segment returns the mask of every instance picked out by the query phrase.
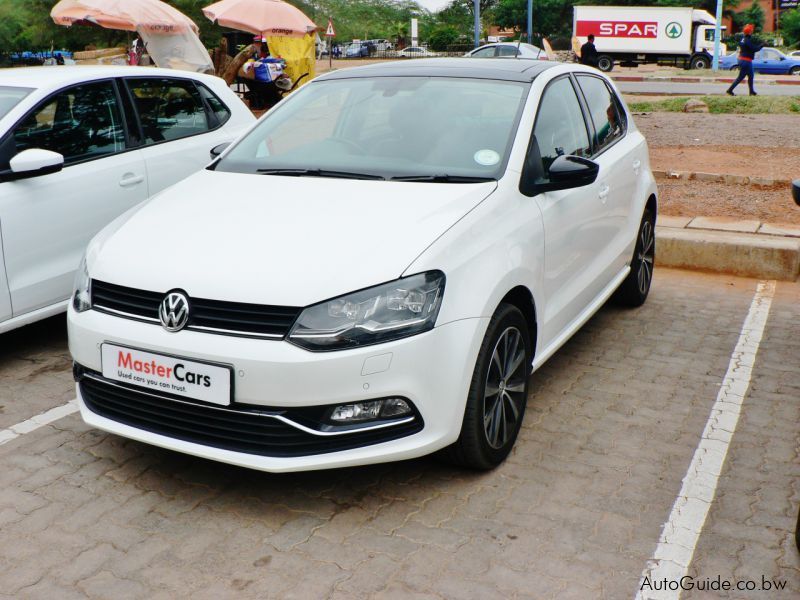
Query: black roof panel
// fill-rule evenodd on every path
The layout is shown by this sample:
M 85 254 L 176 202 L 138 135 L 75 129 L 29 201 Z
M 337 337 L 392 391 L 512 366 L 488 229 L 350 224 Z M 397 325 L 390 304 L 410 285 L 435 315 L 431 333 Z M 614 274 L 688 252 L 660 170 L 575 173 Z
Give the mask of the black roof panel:
M 453 58 L 409 59 L 378 63 L 364 66 L 343 69 L 323 74 L 318 79 L 325 80 L 369 77 L 410 76 L 445 77 L 459 77 L 483 79 L 494 79 L 511 81 L 530 82 L 540 73 L 560 63 L 532 59 L 500 58 L 478 58 L 456 57 Z

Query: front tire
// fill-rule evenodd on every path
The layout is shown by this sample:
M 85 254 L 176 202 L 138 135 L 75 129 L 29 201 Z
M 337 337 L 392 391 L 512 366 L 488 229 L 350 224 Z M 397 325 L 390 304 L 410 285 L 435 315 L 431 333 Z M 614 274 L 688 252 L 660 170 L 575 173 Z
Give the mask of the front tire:
M 655 259 L 655 215 L 647 208 L 643 215 L 638 232 L 633 257 L 630 265 L 631 271 L 615 293 L 615 299 L 621 304 L 632 307 L 637 307 L 643 305 L 647 298 L 652 281 Z
M 458 465 L 481 470 L 492 469 L 503 461 L 513 448 L 523 419 L 527 399 L 532 353 L 528 323 L 518 308 L 509 304 L 501 304 L 491 319 L 481 346 L 473 373 L 460 434 L 458 440 L 444 451 L 445 458 Z
M 614 64 L 613 58 L 608 55 L 600 55 L 597 60 L 597 67 L 600 71 L 604 72 L 608 72 L 612 71 Z
M 690 64 L 690 69 L 707 69 L 710 67 L 710 63 L 709 58 L 703 55 L 699 55 L 692 58 Z
M 800 75 L 800 66 L 795 66 L 791 68 L 789 72 L 790 75 Z

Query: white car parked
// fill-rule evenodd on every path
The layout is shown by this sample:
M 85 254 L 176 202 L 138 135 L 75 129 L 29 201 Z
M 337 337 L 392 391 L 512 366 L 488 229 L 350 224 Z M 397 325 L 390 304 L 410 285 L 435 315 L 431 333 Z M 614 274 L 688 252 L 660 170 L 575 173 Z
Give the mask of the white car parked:
M 211 147 L 231 141 L 253 123 L 255 118 L 220 78 L 167 70 L 124 67 L 63 67 L 5 69 L 0 72 L 0 309 L 0 333 L 66 310 L 77 266 L 89 240 L 106 224 L 143 200 L 207 165 Z
M 402 50 L 397 53 L 397 56 L 407 58 L 437 57 L 439 54 L 435 52 L 431 51 L 426 48 L 418 46 L 409 46 Z
M 507 42 L 505 43 L 490 43 L 477 48 L 465 54 L 466 57 L 475 58 L 524 58 L 544 60 L 549 60 L 545 51 L 534 45 L 526 43 Z
M 457 463 L 484 469 L 498 465 L 511 450 L 524 416 L 530 376 L 615 292 L 619 301 L 636 307 L 646 301 L 653 273 L 656 191 L 645 142 L 612 82 L 591 68 L 540 61 L 503 61 L 453 58 L 382 64 L 327 73 L 287 98 L 209 166 L 107 227 L 89 245 L 67 318 L 81 413 L 86 423 L 120 435 L 194 455 L 268 471 L 315 469 L 406 459 L 444 450 Z

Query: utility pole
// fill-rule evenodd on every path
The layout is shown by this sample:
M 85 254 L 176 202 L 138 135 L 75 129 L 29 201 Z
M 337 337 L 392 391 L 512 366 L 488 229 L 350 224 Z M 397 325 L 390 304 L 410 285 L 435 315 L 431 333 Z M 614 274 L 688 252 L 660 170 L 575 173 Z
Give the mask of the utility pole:
M 527 0 L 527 41 L 530 45 L 532 42 L 532 38 L 533 16 L 533 0 Z
M 719 69 L 719 62 L 721 38 L 721 29 L 722 7 L 723 0 L 717 0 L 716 9 L 715 37 L 714 46 L 714 55 L 712 61 L 712 70 L 716 73 Z
M 478 48 L 480 37 L 480 0 L 473 0 L 474 12 L 474 47 Z

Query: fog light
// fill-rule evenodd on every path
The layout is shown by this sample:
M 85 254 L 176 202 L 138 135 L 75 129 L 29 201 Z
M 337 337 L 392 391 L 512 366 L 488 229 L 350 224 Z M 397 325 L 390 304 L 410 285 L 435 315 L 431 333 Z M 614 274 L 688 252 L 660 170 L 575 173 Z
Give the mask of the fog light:
M 407 401 L 400 398 L 388 398 L 388 399 L 369 401 L 337 406 L 333 410 L 330 416 L 330 420 L 334 422 L 345 423 L 359 422 L 381 418 L 390 418 L 402 416 L 411 413 L 411 409 Z

